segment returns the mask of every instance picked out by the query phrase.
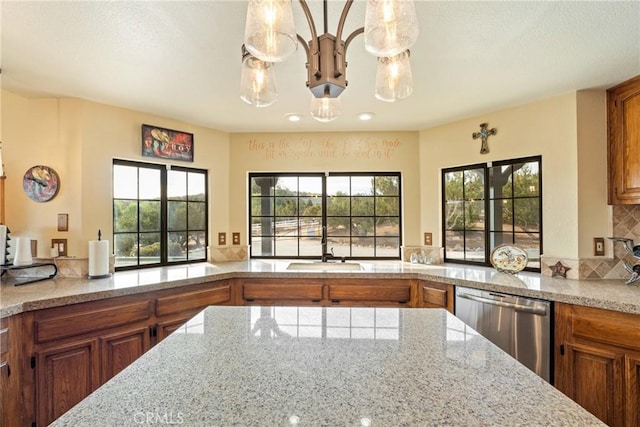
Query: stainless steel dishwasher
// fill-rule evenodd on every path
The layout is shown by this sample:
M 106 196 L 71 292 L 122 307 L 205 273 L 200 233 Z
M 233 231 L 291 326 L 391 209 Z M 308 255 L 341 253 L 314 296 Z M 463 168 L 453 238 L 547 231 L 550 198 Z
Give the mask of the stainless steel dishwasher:
M 495 292 L 456 286 L 455 315 L 468 325 L 550 383 L 551 381 L 551 349 L 552 337 L 551 333 L 552 303 L 548 301 L 522 297 Z

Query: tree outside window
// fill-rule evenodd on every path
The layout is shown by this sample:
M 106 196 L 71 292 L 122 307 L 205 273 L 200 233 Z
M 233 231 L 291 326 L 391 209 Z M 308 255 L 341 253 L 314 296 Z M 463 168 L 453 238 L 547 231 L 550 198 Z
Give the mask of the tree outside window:
M 182 262 L 205 261 L 208 231 L 207 222 L 207 172 L 203 170 L 178 167 L 173 167 L 169 170 L 163 165 L 114 160 L 113 167 L 113 218 L 115 265 L 116 269 L 137 268 L 143 266 L 165 265 Z
M 541 156 L 528 158 L 494 162 L 491 166 L 483 164 L 444 169 L 442 173 L 443 215 L 443 230 L 446 261 L 477 263 L 490 265 L 488 259 L 492 249 L 501 244 L 515 244 L 527 250 L 529 257 L 528 269 L 539 270 L 542 245 L 541 214 L 542 210 L 541 175 Z

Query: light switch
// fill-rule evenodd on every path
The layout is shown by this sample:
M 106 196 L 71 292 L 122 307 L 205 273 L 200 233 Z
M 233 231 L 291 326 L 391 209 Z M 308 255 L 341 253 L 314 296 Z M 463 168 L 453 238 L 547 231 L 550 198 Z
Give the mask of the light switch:
M 603 256 L 605 255 L 604 242 L 604 238 L 594 238 L 594 256 Z

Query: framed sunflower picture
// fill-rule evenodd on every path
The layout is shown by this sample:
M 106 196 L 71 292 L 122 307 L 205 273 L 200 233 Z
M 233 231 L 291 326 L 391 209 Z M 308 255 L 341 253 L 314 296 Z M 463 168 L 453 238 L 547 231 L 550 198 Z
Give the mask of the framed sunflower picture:
M 194 136 L 190 133 L 143 124 L 142 127 L 142 154 L 143 156 L 183 161 L 194 162 Z

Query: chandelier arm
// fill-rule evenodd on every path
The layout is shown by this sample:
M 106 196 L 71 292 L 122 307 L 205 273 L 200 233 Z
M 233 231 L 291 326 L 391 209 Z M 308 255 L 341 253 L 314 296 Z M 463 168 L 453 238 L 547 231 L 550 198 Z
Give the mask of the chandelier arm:
M 360 34 L 364 33 L 364 27 L 360 27 L 353 32 L 347 37 L 346 41 L 342 42 L 341 39 L 336 38 L 334 55 L 335 59 L 335 69 L 334 73 L 335 77 L 339 77 L 343 75 L 346 71 L 346 53 L 349 45 L 354 38 Z
M 336 32 L 336 39 L 338 40 L 342 40 L 342 34 L 346 19 L 348 15 L 351 6 L 353 2 L 353 0 L 347 0 L 344 5 L 343 10 L 341 14 Z
M 349 45 L 353 39 L 359 35 L 364 33 L 364 27 L 360 27 L 352 32 L 347 38 L 344 44 L 344 47 L 345 55 Z
M 308 44 L 304 38 L 299 34 L 296 34 L 298 42 L 303 46 L 307 59 L 308 61 L 309 59 L 310 53 L 310 49 Z
M 339 21 L 337 29 L 334 50 L 334 59 L 335 63 L 334 72 L 334 77 L 341 77 L 346 71 L 346 47 L 348 43 L 343 43 L 342 39 L 342 35 L 346 19 L 349 13 L 351 5 L 353 4 L 353 0 L 347 0 L 343 8 Z
M 309 76 L 314 76 L 319 77 L 321 73 L 320 74 L 319 58 L 320 54 L 319 49 L 319 45 L 316 27 L 308 5 L 306 0 L 299 0 L 300 5 L 304 13 L 311 33 L 311 39 L 306 49 L 309 69 Z M 301 40 L 300 35 L 297 40 Z

